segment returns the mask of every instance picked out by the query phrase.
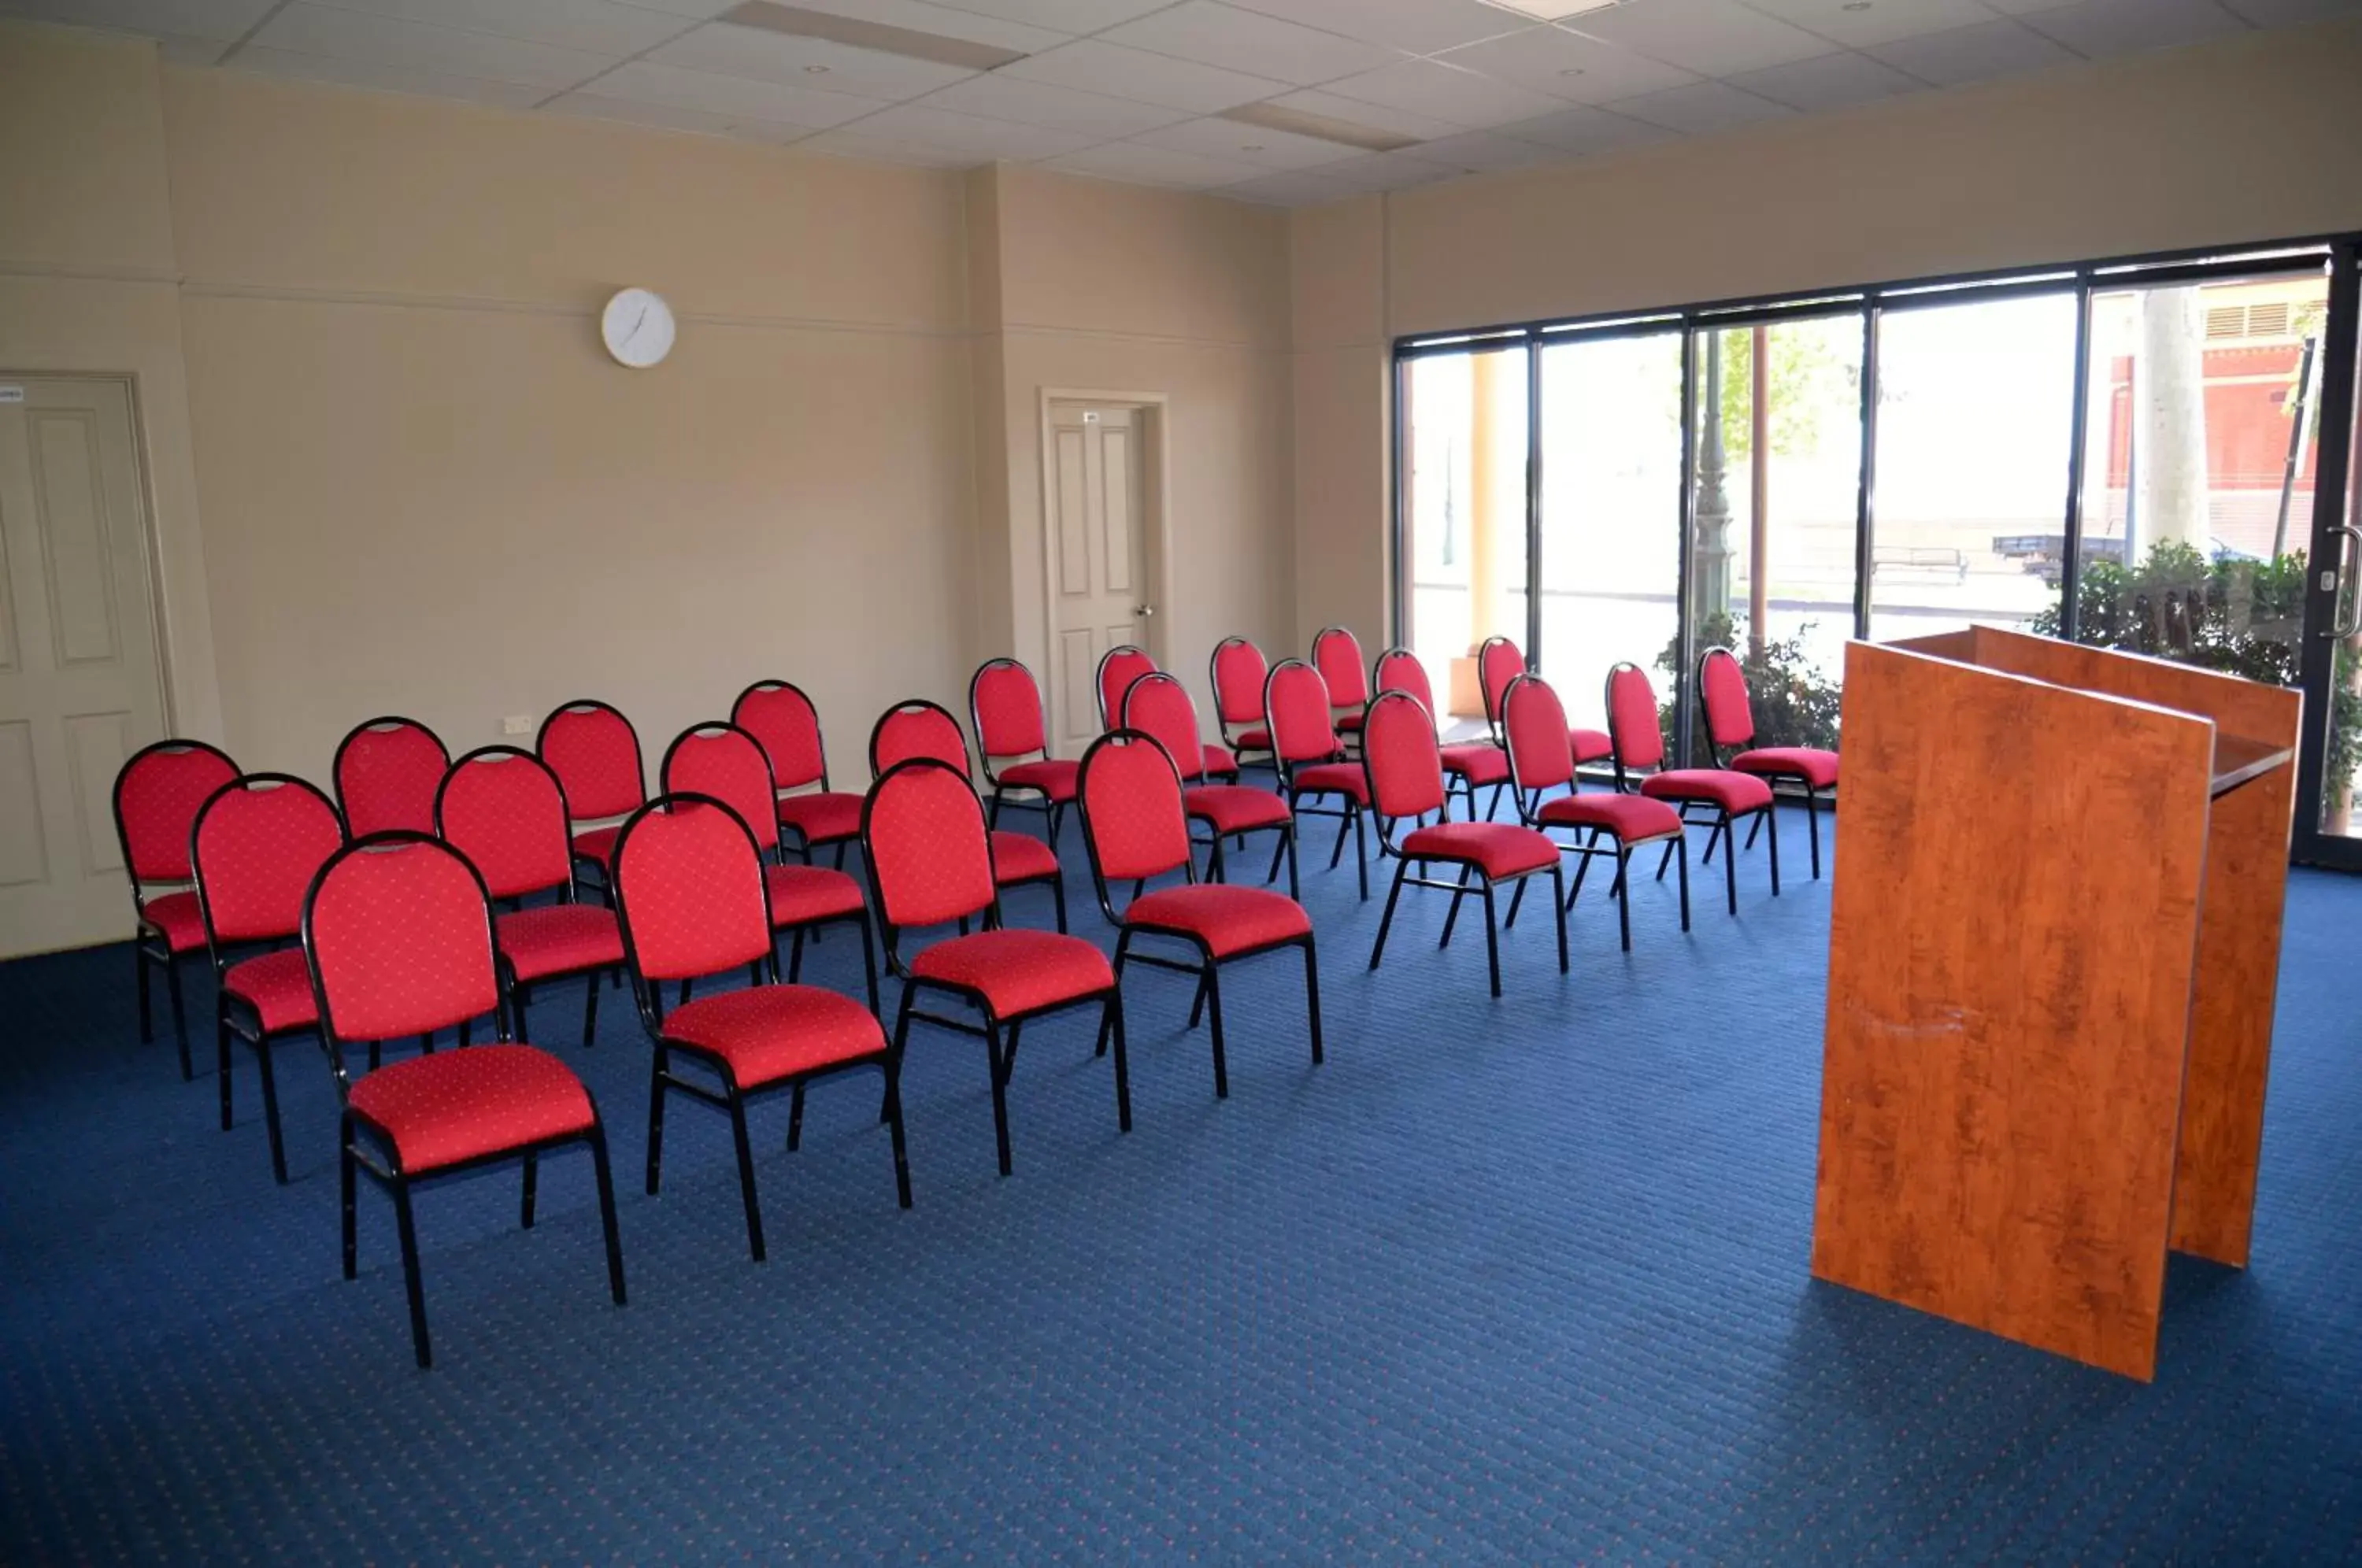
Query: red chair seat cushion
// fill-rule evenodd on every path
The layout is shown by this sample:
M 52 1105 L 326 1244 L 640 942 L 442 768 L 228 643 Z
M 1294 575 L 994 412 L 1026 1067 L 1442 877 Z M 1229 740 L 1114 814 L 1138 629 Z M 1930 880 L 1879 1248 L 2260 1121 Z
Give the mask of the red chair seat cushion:
M 1612 757 L 1614 750 L 1612 740 L 1606 732 L 1571 726 L 1569 735 L 1574 761 L 1578 766 Z
M 620 833 L 621 823 L 585 831 L 573 834 L 571 841 L 572 852 L 576 858 L 591 861 L 611 871 L 615 842 Z
M 1445 772 L 1467 778 L 1473 786 L 1487 786 L 1506 781 L 1509 775 L 1507 755 L 1502 748 L 1488 742 L 1444 745 L 1440 751 L 1441 766 Z
M 614 911 L 600 906 L 567 903 L 528 909 L 496 916 L 495 930 L 499 950 L 508 960 L 517 981 L 527 982 L 551 976 L 570 974 L 623 964 L 625 954 Z
M 244 1000 L 259 1017 L 264 1033 L 311 1027 L 317 1022 L 316 1004 L 304 952 L 300 947 L 283 949 L 250 958 L 230 966 L 222 978 L 223 990 Z
M 1293 813 L 1286 801 L 1274 791 L 1259 788 L 1231 784 L 1190 787 L 1184 791 L 1185 808 L 1189 817 L 1209 823 L 1219 834 L 1238 833 L 1283 824 L 1290 821 Z
M 1641 791 L 1646 796 L 1661 800 L 1710 801 L 1732 815 L 1769 806 L 1773 799 L 1769 785 L 1755 776 L 1725 769 L 1677 769 L 1650 776 L 1641 781 Z
M 1029 929 L 1002 929 L 947 939 L 921 953 L 910 964 L 911 974 L 920 978 L 953 986 L 979 995 L 994 1018 L 1005 1020 L 1106 991 L 1115 983 L 1107 956 L 1089 941 L 1062 933 Z
M 1200 744 L 1203 770 L 1208 777 L 1236 777 L 1239 769 L 1235 755 L 1230 748 L 1217 743 L 1206 742 Z
M 589 1130 L 597 1120 L 587 1092 L 573 1073 L 550 1054 L 525 1044 L 488 1044 L 417 1056 L 369 1073 L 355 1085 L 348 1099 L 351 1110 L 386 1134 L 404 1172 L 414 1175 Z
M 171 893 L 148 900 L 140 911 L 142 920 L 160 932 L 171 952 L 176 955 L 206 947 L 206 937 L 197 897 L 193 890 Z
M 855 793 L 825 791 L 782 797 L 778 801 L 778 816 L 782 827 L 796 830 L 809 845 L 858 838 L 860 831 L 864 797 Z
M 1134 900 L 1123 914 L 1126 926 L 1184 933 L 1198 938 L 1219 958 L 1297 939 L 1311 932 L 1311 919 L 1296 900 L 1268 889 L 1217 884 L 1197 884 L 1161 889 Z
M 862 912 L 866 903 L 857 882 L 846 873 L 831 868 L 791 865 L 771 865 L 765 867 L 772 923 L 775 929 L 844 917 Z
M 1536 812 L 1537 821 L 1542 825 L 1600 828 L 1628 844 L 1680 834 L 1683 828 L 1677 810 L 1665 801 L 1630 794 L 1598 792 L 1562 796 L 1546 801 Z
M 1269 731 L 1267 727 L 1254 727 L 1241 731 L 1234 738 L 1236 748 L 1240 751 L 1268 751 L 1272 748 Z
M 1365 807 L 1368 803 L 1367 778 L 1359 763 L 1332 762 L 1297 767 L 1291 778 L 1295 794 L 1337 793 L 1345 795 Z
M 1078 781 L 1079 763 L 1069 759 L 1046 758 L 1021 763 L 996 770 L 999 782 L 1004 786 L 1042 790 L 1052 801 L 1061 803 L 1072 801 L 1076 796 Z
M 1489 879 L 1510 877 L 1556 865 L 1560 853 L 1559 846 L 1540 831 L 1513 823 L 1451 822 L 1415 830 L 1403 842 L 1403 855 L 1411 859 L 1426 858 L 1476 866 Z
M 1767 747 L 1742 752 L 1731 760 L 1731 769 L 1758 776 L 1801 778 L 1816 790 L 1836 786 L 1838 778 L 1838 754 L 1833 751 L 1805 747 Z
M 1333 724 L 1339 731 L 1349 733 L 1359 732 L 1364 725 L 1364 713 L 1358 710 L 1337 712 L 1333 718 Z
M 663 1037 L 709 1052 L 725 1062 L 737 1087 L 748 1088 L 881 1054 L 888 1044 L 879 1022 L 864 1006 L 840 992 L 806 985 L 764 985 L 698 999 L 664 1017 Z
M 1062 873 L 1054 852 L 1044 841 L 1012 830 L 993 830 L 989 836 L 996 882 L 1002 886 L 1056 878 Z

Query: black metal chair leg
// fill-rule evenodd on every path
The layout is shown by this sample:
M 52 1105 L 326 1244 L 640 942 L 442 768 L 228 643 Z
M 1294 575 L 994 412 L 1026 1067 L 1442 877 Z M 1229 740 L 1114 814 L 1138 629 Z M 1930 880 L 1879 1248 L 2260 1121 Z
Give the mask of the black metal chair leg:
M 1716 845 L 1728 823 L 1727 816 L 1717 816 L 1712 826 L 1703 856 L 1703 864 L 1711 866 Z
M 180 1065 L 183 1081 L 193 1081 L 193 1073 L 186 1024 L 181 972 L 182 966 L 176 957 L 168 957 L 165 964 L 169 999 L 176 1036 Z
M 220 1129 L 226 1132 L 233 1128 L 231 1073 L 231 1033 L 227 1014 L 227 999 L 226 995 L 217 999 L 216 1016 L 216 1065 Z
M 1521 877 L 1518 881 L 1505 924 L 1505 929 L 1513 930 L 1529 878 Z
M 1115 1088 L 1119 1115 L 1119 1132 L 1129 1133 L 1132 1126 L 1131 1106 L 1129 1086 L 1125 1028 L 1120 988 L 1110 991 L 1105 1005 L 1113 1044 Z
M 1054 895 L 1055 929 L 1062 934 L 1068 933 L 1067 909 L 1062 876 L 1050 880 L 1049 885 Z
M 343 1276 L 349 1281 L 357 1276 L 356 1159 L 352 1149 L 353 1124 L 349 1114 L 341 1119 L 339 1146 L 340 1209 Z
M 270 1044 L 267 1039 L 258 1039 L 255 1043 L 269 1144 L 275 1181 L 280 1185 L 286 1185 L 288 1179 Z
M 1227 880 L 1222 844 L 1223 836 L 1217 829 L 1212 834 L 1209 845 L 1208 867 L 1208 880 L 1212 883 L 1222 883 Z
M 1187 1027 L 1192 1031 L 1198 1027 L 1203 1016 L 1208 996 L 1208 989 L 1211 968 L 1200 974 L 1198 985 L 1196 988 Z
M 879 1120 L 881 1123 L 889 1122 L 899 1101 L 899 1066 L 905 1049 L 913 1005 L 915 987 L 907 980 L 898 1008 L 898 1017 L 889 1046 L 891 1055 L 897 1068 L 891 1096 L 881 1099 Z
M 985 1029 L 995 1122 L 996 1140 L 999 1174 L 1005 1177 L 1012 1173 L 1006 1099 L 1006 1078 L 1002 1063 L 1000 1040 L 997 1023 L 988 1018 Z
M 1357 875 L 1360 900 L 1366 901 L 1369 896 L 1367 870 L 1368 861 L 1364 831 L 1364 813 L 1358 805 L 1351 808 L 1357 858 Z
M 431 1350 L 423 1296 L 423 1286 L 409 1186 L 406 1178 L 397 1176 L 390 1185 L 394 1201 L 416 1363 L 421 1369 L 432 1368 Z
M 1768 850 L 1772 894 L 1775 898 L 1781 896 L 1781 877 L 1779 853 L 1779 838 L 1775 806 L 1764 808 L 1760 814 L 1768 825 Z
M 866 982 L 870 1011 L 873 1015 L 881 1017 L 878 986 L 874 941 L 867 918 L 865 914 L 855 917 L 861 935 Z
M 1502 801 L 1505 785 L 1496 783 L 1493 788 L 1493 791 L 1487 805 L 1485 820 L 1490 822 L 1497 820 L 1497 812 Z M 1471 809 L 1473 817 L 1473 788 L 1472 790 Z
M 1488 877 L 1482 879 L 1482 896 L 1485 912 L 1488 963 L 1492 996 L 1497 999 L 1501 994 L 1498 957 L 1498 933 L 1493 884 Z
M 889 1129 L 897 1187 L 898 1206 L 906 1209 L 911 1207 L 911 1190 L 905 1133 L 899 1091 L 899 1062 L 890 1052 L 883 1068 L 886 1080 L 884 1102 L 885 1119 Z
M 1655 880 L 1661 881 L 1674 856 L 1675 843 L 1683 845 L 1683 857 L 1686 860 L 1685 842 L 1686 823 L 1682 830 L 1672 840 L 1669 840 L 1655 874 Z
M 1587 852 L 1578 856 L 1576 874 L 1562 908 L 1570 908 L 1579 898 L 1593 856 Z M 1599 835 L 1598 829 L 1587 829 L 1587 835 L 1582 846 L 1586 852 L 1595 846 Z
M 790 942 L 787 982 L 792 984 L 800 983 L 800 966 L 807 932 L 804 927 L 797 927 L 794 931 Z
M 1321 1065 L 1324 1059 L 1317 958 L 1312 937 L 1308 934 L 1302 941 L 1305 961 L 1308 1027 L 1312 1062 L 1316 1066 Z
M 734 1083 L 725 1087 L 738 1163 L 746 1226 L 752 1261 L 760 1264 L 767 1260 L 760 1216 L 752 1152 L 746 1123 L 744 1099 Z
M 1737 914 L 1735 863 L 1737 856 L 1726 854 L 1725 857 L 1727 911 L 1733 916 Z M 1710 864 L 1713 840 L 1710 836 L 1705 864 Z M 1721 823 L 1716 824 L 1716 833 L 1720 831 Z
M 1677 837 L 1675 842 L 1680 850 L 1679 862 L 1679 885 L 1682 930 L 1685 933 L 1691 931 L 1691 919 L 1689 880 L 1689 868 L 1685 838 Z
M 1750 824 L 1750 831 L 1745 847 L 1749 852 L 1752 851 L 1762 830 L 1762 813 L 1759 813 L 1755 822 Z
M 1468 890 L 1473 867 L 1463 863 L 1459 869 L 1458 885 L 1454 891 L 1439 943 L 1439 949 L 1447 947 L 1454 929 L 1461 905 Z
M 1628 953 L 1631 950 L 1629 918 L 1628 867 L 1629 851 L 1619 841 L 1617 846 L 1618 881 L 1624 884 L 1626 890 L 1624 897 L 1617 900 L 1618 911 L 1622 950 Z
M 524 1156 L 521 1203 L 521 1229 L 530 1230 L 534 1227 L 537 1189 L 537 1153 L 528 1153 Z
M 793 1153 L 799 1151 L 805 1100 L 806 1084 L 800 1080 L 793 1087 L 791 1093 L 791 1109 L 786 1145 L 789 1152 Z
M 609 1156 L 602 1125 L 594 1125 L 588 1137 L 592 1152 L 612 1297 L 617 1306 L 626 1305 L 626 1291 Z M 597 976 L 590 977 L 595 988 Z
M 1368 966 L 1372 971 L 1378 967 L 1409 863 L 1406 858 L 1397 861 L 1397 870 L 1382 917 L 1374 944 Z
M 1227 1098 L 1227 1072 L 1217 966 L 1209 955 L 1204 976 L 1203 987 L 1208 1004 L 1215 1090 L 1218 1099 Z
M 152 1043 L 154 1038 L 151 1011 L 151 981 L 149 971 L 151 963 L 141 938 L 135 935 L 134 945 L 135 978 L 142 1043 Z
M 1568 940 L 1563 911 L 1563 906 L 1557 895 L 1558 889 L 1563 887 L 1562 868 L 1555 862 L 1550 869 L 1553 879 L 1553 892 L 1551 903 L 1556 922 L 1559 964 L 1562 975 L 1569 971 Z
M 585 974 L 586 999 L 584 1021 L 583 1044 L 586 1049 L 595 1046 L 599 992 L 601 975 L 596 970 Z
M 1281 825 L 1278 831 L 1281 838 L 1280 850 L 1285 852 L 1288 872 L 1290 898 L 1300 900 L 1301 896 L 1296 831 L 1292 822 Z M 1274 868 L 1275 874 L 1279 856 L 1275 852 Z
M 1346 837 L 1354 825 L 1350 809 L 1340 814 L 1340 826 L 1332 848 L 1332 854 L 1330 869 L 1333 870 L 1340 865 Z
M 1001 1069 L 1004 1081 L 1013 1081 L 1014 1062 L 1021 1037 L 1022 1021 L 1010 1025 L 1008 1038 L 1002 1052 Z
M 1813 879 L 1820 879 L 1821 871 L 1817 821 L 1818 817 L 1816 792 L 1808 785 L 1806 791 L 1806 810 L 1811 855 L 1811 866 Z
M 668 1054 L 659 1045 L 652 1059 L 648 1134 L 646 1167 L 646 1193 L 651 1197 L 657 1196 L 659 1189 L 666 1090 L 665 1080 Z

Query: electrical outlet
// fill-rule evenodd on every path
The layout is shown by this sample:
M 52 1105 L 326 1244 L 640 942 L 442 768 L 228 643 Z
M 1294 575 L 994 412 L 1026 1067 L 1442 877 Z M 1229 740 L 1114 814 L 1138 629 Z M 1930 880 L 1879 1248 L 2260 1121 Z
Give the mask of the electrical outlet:
M 512 714 L 504 717 L 502 723 L 502 734 L 510 736 L 524 736 L 533 733 L 534 723 L 530 714 Z

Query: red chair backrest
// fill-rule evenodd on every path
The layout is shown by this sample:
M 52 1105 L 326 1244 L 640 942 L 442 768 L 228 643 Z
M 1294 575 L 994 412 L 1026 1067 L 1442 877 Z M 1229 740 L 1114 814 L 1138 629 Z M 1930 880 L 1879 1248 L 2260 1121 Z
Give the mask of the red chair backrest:
M 1218 718 L 1222 724 L 1257 724 L 1264 721 L 1264 703 L 1269 670 L 1264 656 L 1246 638 L 1232 636 L 1219 643 L 1211 654 L 1209 668 L 1210 683 L 1217 701 Z
M 1730 649 L 1718 647 L 1709 650 L 1701 661 L 1699 689 L 1710 740 L 1716 746 L 1736 748 L 1747 746 L 1755 737 L 1750 701 L 1744 668 Z
M 1331 760 L 1339 748 L 1328 688 L 1319 672 L 1301 661 L 1287 659 L 1273 668 L 1266 682 L 1265 706 L 1275 751 L 1283 764 Z
M 763 680 L 748 687 L 734 701 L 730 722 L 751 734 L 763 748 L 778 790 L 792 790 L 826 780 L 824 746 L 816 709 L 807 695 L 790 683 Z
M 774 953 L 767 889 L 759 853 L 748 823 L 724 802 L 704 795 L 667 792 L 631 817 L 619 836 L 615 858 L 618 912 L 631 965 L 643 980 L 688 979 L 767 960 Z
M 1370 694 L 1362 649 L 1352 632 L 1339 625 L 1323 629 L 1313 639 L 1310 660 L 1328 684 L 1331 701 L 1340 707 L 1357 708 L 1365 703 Z
M 330 859 L 308 895 L 304 918 L 304 940 L 326 1034 L 335 1040 L 383 1040 L 429 1033 L 497 1010 L 499 999 L 489 898 L 480 877 L 458 851 L 427 835 L 396 831 L 357 841 Z
M 902 762 L 915 758 L 927 758 L 944 763 L 966 777 L 971 766 L 965 735 L 952 715 L 938 704 L 922 700 L 909 700 L 895 705 L 881 715 L 872 732 L 869 749 L 872 775 L 879 776 Z
M 1524 657 L 1515 642 L 1504 635 L 1485 639 L 1480 646 L 1478 657 L 1478 673 L 1486 722 L 1496 728 L 1500 723 L 1501 702 L 1510 680 L 1528 672 Z
M 1078 790 L 1087 844 L 1101 882 L 1153 878 L 1191 865 L 1191 852 L 1181 781 L 1172 757 L 1150 734 L 1122 728 L 1101 737 L 1087 749 L 1080 766 Z
M 118 773 L 113 790 L 113 811 L 128 873 L 134 884 L 187 882 L 191 878 L 190 850 L 192 830 L 199 811 L 215 792 L 239 776 L 236 764 L 224 753 L 202 742 L 170 739 L 151 744 L 127 759 Z
M 719 800 L 744 820 L 760 853 L 768 854 L 778 846 L 778 808 L 772 775 L 765 749 L 751 734 L 734 725 L 711 721 L 685 731 L 671 743 L 661 766 L 661 786 L 666 794 L 697 794 Z
M 392 829 L 434 833 L 436 795 L 451 763 L 447 747 L 430 728 L 412 719 L 390 716 L 369 721 L 348 732 L 338 746 L 332 764 L 333 780 L 348 833 L 356 838 Z
M 972 679 L 969 694 L 972 720 L 981 750 L 988 764 L 999 758 L 1024 756 L 1046 751 L 1043 711 L 1039 689 L 1028 668 L 1014 659 L 997 658 L 981 665 Z
M 938 925 L 989 911 L 996 898 L 994 872 L 982 807 L 966 774 L 939 760 L 922 756 L 894 764 L 872 785 L 864 806 L 863 852 L 881 922 L 889 927 Z
M 1181 680 L 1167 672 L 1154 671 L 1138 678 L 1124 693 L 1118 720 L 1120 727 L 1142 732 L 1154 738 L 1165 750 L 1185 779 L 1200 779 L 1206 768 L 1194 703 Z
M 1443 808 L 1446 799 L 1437 733 L 1432 716 L 1416 698 L 1403 691 L 1385 692 L 1372 701 L 1364 723 L 1363 756 L 1373 808 L 1381 819 L 1414 818 Z
M 1374 673 L 1374 687 L 1377 691 L 1402 690 L 1416 698 L 1432 714 L 1435 711 L 1431 684 L 1422 663 L 1407 648 L 1395 647 L 1384 652 L 1377 661 Z
M 1132 645 L 1120 645 L 1110 647 L 1102 657 L 1097 668 L 1096 682 L 1102 728 L 1119 728 L 1123 723 L 1123 701 L 1133 682 L 1142 676 L 1157 670 L 1154 661 L 1145 651 Z
M 434 814 L 437 834 L 469 858 L 494 899 L 516 898 L 555 888 L 572 889 L 573 867 L 564 793 L 555 773 L 537 757 L 512 745 L 482 747 L 461 757 L 446 774 L 436 799 Z
M 1646 674 L 1631 663 L 1618 663 L 1611 668 L 1606 684 L 1606 712 L 1611 743 L 1618 767 L 1648 768 L 1659 766 L 1663 760 L 1664 750 L 1656 696 Z
M 585 701 L 562 705 L 544 721 L 536 744 L 537 754 L 561 781 L 570 819 L 578 822 L 625 815 L 638 809 L 646 801 L 641 752 L 635 730 L 619 711 L 602 702 Z
M 1573 781 L 1575 764 L 1567 719 L 1562 705 L 1552 688 L 1537 677 L 1519 676 L 1510 683 L 1503 701 L 1503 730 L 1514 785 L 1520 792 L 1548 789 Z
M 258 774 L 237 778 L 216 791 L 201 809 L 191 835 L 190 856 L 207 933 L 215 944 L 279 940 L 300 932 L 305 894 L 317 872 L 344 844 L 343 821 L 325 794 L 305 780 L 281 774 Z

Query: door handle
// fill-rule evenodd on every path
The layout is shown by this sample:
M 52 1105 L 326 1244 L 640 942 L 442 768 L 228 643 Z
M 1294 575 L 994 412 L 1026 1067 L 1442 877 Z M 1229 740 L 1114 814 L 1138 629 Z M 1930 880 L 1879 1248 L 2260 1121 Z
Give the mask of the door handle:
M 2348 589 L 2357 563 L 2362 561 L 2362 531 L 2351 525 L 2339 525 L 2331 531 L 2342 539 L 2340 564 L 2330 590 L 2334 594 Z M 2322 635 L 2335 639 L 2345 639 L 2362 632 L 2362 593 L 2349 592 L 2347 609 L 2341 615 L 2334 601 L 2332 624 Z
M 1153 617 L 1155 613 L 1155 608 L 1153 604 L 1136 605 L 1133 613 L 1136 617 Z M 2357 536 L 2357 544 L 2362 544 L 2362 536 Z

